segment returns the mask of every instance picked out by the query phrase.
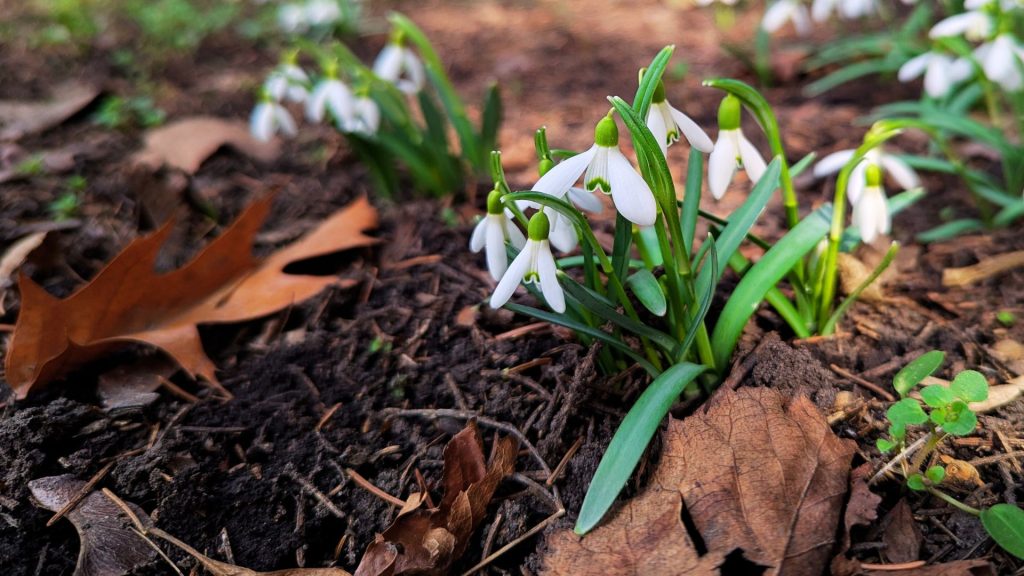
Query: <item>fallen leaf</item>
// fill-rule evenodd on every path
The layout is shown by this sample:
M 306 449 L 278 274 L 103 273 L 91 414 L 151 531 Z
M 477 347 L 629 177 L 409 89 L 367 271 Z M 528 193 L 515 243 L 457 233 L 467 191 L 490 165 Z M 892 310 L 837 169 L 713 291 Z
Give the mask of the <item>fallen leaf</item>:
M 886 527 L 882 535 L 882 542 L 886 545 L 882 550 L 882 554 L 886 561 L 892 563 L 905 563 L 919 560 L 922 536 L 913 517 L 911 510 L 905 499 L 901 499 L 897 505 L 891 510 L 884 521 Z
M 96 99 L 100 92 L 95 86 L 73 82 L 59 86 L 55 89 L 51 100 L 47 102 L 15 101 L 0 101 L 0 140 L 16 140 L 24 136 L 44 131 L 60 124 L 80 111 Z
M 947 563 L 927 565 L 916 568 L 894 570 L 866 569 L 855 572 L 855 576 L 996 576 L 992 565 L 987 561 L 986 560 L 964 560 Z
M 851 531 L 856 526 L 869 526 L 877 520 L 877 509 L 882 500 L 881 496 L 871 492 L 867 480 L 870 476 L 872 471 L 871 463 L 865 463 L 852 471 L 849 482 L 850 488 L 850 496 L 846 506 L 844 517 L 841 543 L 838 552 L 831 562 L 831 573 L 835 576 L 848 576 L 855 573 L 859 568 L 859 562 L 850 559 L 845 556 L 851 545 Z
M 976 413 L 986 413 L 1018 400 L 1024 393 L 1024 376 L 1018 376 L 1005 384 L 993 385 L 989 387 L 989 394 L 987 400 L 969 403 L 969 408 Z M 950 387 L 950 381 L 932 376 L 929 376 L 922 380 L 922 385 L 936 385 L 946 387 Z M 919 399 L 921 398 L 919 389 L 910 392 L 909 396 Z
M 258 318 L 312 297 L 328 286 L 350 286 L 353 282 L 334 276 L 290 275 L 283 270 L 291 263 L 377 242 L 362 232 L 377 225 L 377 212 L 363 197 L 333 215 L 304 237 L 260 260 L 251 255 L 252 240 L 271 208 L 271 195 L 253 204 L 239 219 L 184 267 L 162 275 L 153 271 L 157 255 L 172 229 L 170 222 L 151 235 L 133 241 L 89 283 L 65 299 L 54 298 L 22 273 L 19 284 L 23 304 L 6 357 L 6 378 L 18 398 L 24 398 L 33 387 L 46 383 L 126 343 L 144 343 L 162 349 L 193 377 L 198 374 L 216 386 L 215 366 L 204 353 L 197 328 L 199 324 L 236 322 Z
M 7 288 L 11 285 L 10 276 L 16 271 L 32 252 L 42 244 L 46 237 L 47 232 L 36 232 L 19 239 L 9 246 L 0 258 L 0 315 L 5 314 L 4 303 Z
M 553 534 L 544 563 L 546 574 L 706 574 L 721 562 L 722 557 L 739 548 L 746 559 L 769 568 L 769 574 L 820 575 L 827 565 L 835 540 L 855 443 L 837 438 L 813 404 L 803 396 L 788 402 L 779 392 L 764 388 L 742 388 L 719 396 L 705 411 L 681 420 L 670 419 L 662 455 L 651 485 L 638 497 L 628 501 L 602 526 L 581 540 L 567 532 Z M 679 516 L 683 507 L 702 538 L 708 554 L 697 556 Z
M 349 572 L 336 568 L 298 568 L 284 569 L 267 572 L 259 572 L 209 558 L 175 537 L 157 528 L 150 528 L 146 533 L 165 540 L 178 547 L 193 557 L 208 571 L 215 576 L 350 576 Z
M 124 365 L 120 365 L 100 375 L 98 379 L 97 391 L 105 410 L 113 410 L 145 406 L 158 399 L 159 395 L 156 391 L 161 385 L 161 378 L 170 378 L 177 370 L 176 365 L 164 356 L 152 356 Z
M 150 131 L 144 137 L 145 148 L 132 157 L 134 162 L 157 169 L 164 165 L 179 169 L 193 175 L 207 159 L 222 147 L 229 146 L 260 161 L 269 162 L 278 156 L 280 149 L 279 141 L 262 142 L 252 136 L 248 127 L 244 122 L 210 117 L 193 117 L 176 121 Z
M 851 254 L 839 253 L 837 263 L 838 271 L 842 293 L 848 295 L 852 293 L 872 275 L 873 269 Z M 886 298 L 882 289 L 883 278 L 879 278 L 870 284 L 861 292 L 859 299 L 866 302 L 882 302 Z
M 154 560 L 156 552 L 136 533 L 130 528 L 131 524 L 122 509 L 100 492 L 93 491 L 88 494 L 64 516 L 74 525 L 80 540 L 79 553 L 74 576 L 122 576 L 136 566 Z M 87 485 L 70 474 L 32 480 L 27 484 L 33 498 L 40 507 L 56 512 L 60 510 Z M 137 506 L 126 503 L 144 525 L 149 523 L 149 517 Z
M 1012 339 L 1004 339 L 999 341 L 988 350 L 998 360 L 1006 364 L 1009 369 L 1019 375 L 1024 375 L 1024 344 Z
M 439 575 L 448 574 L 452 563 L 462 556 L 473 532 L 485 516 L 487 507 L 500 481 L 513 472 L 518 448 L 514 440 L 506 437 L 499 440 L 489 466 L 485 462 L 481 439 L 476 423 L 470 423 L 449 442 L 444 451 L 444 466 L 442 474 L 443 497 L 437 509 L 426 509 L 422 507 L 425 497 L 417 492 L 411 495 L 393 523 L 368 546 L 355 573 L 356 576 L 386 576 L 408 574 Z

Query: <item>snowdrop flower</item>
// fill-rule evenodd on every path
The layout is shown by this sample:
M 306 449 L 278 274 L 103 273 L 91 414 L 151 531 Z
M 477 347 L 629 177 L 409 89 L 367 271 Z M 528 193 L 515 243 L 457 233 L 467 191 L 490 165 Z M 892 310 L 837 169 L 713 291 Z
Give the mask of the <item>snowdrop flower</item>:
M 741 163 L 751 181 L 756 183 L 765 170 L 766 164 L 759 152 L 745 136 L 740 127 L 740 118 L 741 104 L 738 98 L 730 94 L 723 99 L 719 109 L 719 136 L 709 157 L 708 172 L 708 185 L 713 197 L 717 200 L 722 198 L 736 171 L 737 165 Z
M 250 130 L 255 139 L 262 141 L 269 141 L 278 131 L 288 137 L 294 137 L 297 133 L 297 127 L 289 112 L 279 103 L 270 99 L 265 93 L 262 99 L 253 110 L 250 119 Z
M 556 312 L 561 313 L 566 309 L 563 291 L 557 280 L 557 271 L 548 240 L 550 225 L 548 217 L 542 211 L 533 215 L 528 225 L 528 238 L 524 246 L 500 280 L 490 300 L 490 307 L 497 309 L 504 305 L 514 293 L 520 282 L 528 284 L 532 283 L 538 286 L 549 307 Z
M 263 86 L 266 93 L 274 100 L 279 102 L 285 100 L 296 102 L 302 102 L 306 100 L 308 93 L 309 78 L 306 74 L 297 64 L 297 51 L 291 51 L 285 55 L 283 60 L 268 76 Z
M 618 147 L 618 128 L 611 112 L 597 123 L 595 130 L 595 144 L 588 150 L 563 161 L 542 176 L 534 186 L 534 190 L 561 197 L 568 193 L 580 206 L 593 205 L 583 194 L 572 195 L 571 187 L 583 174 L 585 191 L 596 191 L 599 187 L 605 194 L 611 194 L 613 202 L 620 214 L 629 221 L 641 226 L 648 226 L 655 223 L 657 208 L 653 193 L 643 178 L 633 167 Z
M 377 104 L 364 93 L 356 96 L 353 107 L 353 114 L 348 130 L 355 133 L 366 135 L 373 135 L 377 133 L 380 123 L 380 110 Z
M 354 98 L 350 89 L 338 79 L 337 63 L 331 62 L 325 68 L 325 76 L 315 87 L 307 101 L 306 116 L 310 122 L 319 123 L 324 119 L 325 113 L 329 111 L 339 129 L 347 132 L 354 119 Z
M 696 0 L 696 3 L 700 6 L 708 6 L 716 2 L 729 6 L 733 6 L 737 4 L 738 0 Z
M 920 178 L 914 169 L 897 156 L 886 152 L 882 148 L 876 147 L 867 152 L 863 161 L 852 170 L 848 183 L 847 193 L 852 202 L 856 202 L 864 188 L 865 174 L 868 166 L 873 165 L 879 166 L 884 169 L 903 190 L 921 187 Z M 855 149 L 839 150 L 826 156 L 813 167 L 813 174 L 817 179 L 839 172 L 848 161 L 853 157 Z
M 296 34 L 304 32 L 309 29 L 309 24 L 306 11 L 302 6 L 294 3 L 289 3 L 279 7 L 277 14 L 278 27 L 284 32 L 288 34 Z
M 508 263 L 505 242 L 509 242 L 518 250 L 523 251 L 526 240 L 522 233 L 506 213 L 501 201 L 501 192 L 496 189 L 490 192 L 487 199 L 487 214 L 476 226 L 473 231 L 470 242 L 470 248 L 475 254 L 486 247 L 486 253 L 488 270 L 495 281 L 501 280 L 507 269 Z
M 950 16 L 936 23 L 929 31 L 929 36 L 933 39 L 952 36 L 963 36 L 969 40 L 980 41 L 988 37 L 993 32 L 994 22 L 990 15 L 980 10 L 968 10 L 968 11 Z
M 852 224 L 858 228 L 865 243 L 870 243 L 878 236 L 888 234 L 891 228 L 891 219 L 888 209 L 887 200 L 882 185 L 882 178 L 881 169 L 875 164 L 868 164 L 864 172 L 863 186 L 862 191 L 857 198 L 850 194 L 850 200 L 853 206 Z
M 569 201 L 582 210 L 600 214 L 604 207 L 595 194 L 582 188 L 572 186 L 572 182 L 558 181 L 554 179 L 544 179 L 544 176 L 554 168 L 554 164 L 550 157 L 546 157 L 539 160 L 538 168 L 541 178 L 531 189 L 558 198 Z M 574 224 L 566 217 L 555 210 L 551 219 L 550 242 L 555 248 L 564 253 L 574 250 L 578 242 L 578 237 Z M 528 208 L 537 208 L 541 206 L 533 202 L 521 201 L 516 203 L 522 211 Z
M 973 72 L 970 62 L 964 59 L 955 59 L 949 55 L 937 52 L 926 52 L 909 60 L 901 66 L 898 72 L 898 79 L 902 82 L 909 82 L 924 74 L 924 85 L 926 93 L 933 98 L 941 98 L 947 95 L 954 85 L 969 78 Z
M 691 146 L 705 153 L 711 153 L 714 144 L 704 131 L 688 116 L 671 105 L 667 100 L 663 82 L 659 81 L 652 98 L 650 109 L 647 116 L 646 123 L 661 147 L 663 154 L 667 153 L 668 146 L 677 141 L 682 134 Z
M 1002 33 L 990 42 L 985 43 L 977 48 L 974 53 L 975 58 L 980 62 L 986 77 L 990 80 L 1000 85 L 1003 89 L 1011 92 L 1019 90 L 1024 85 L 1024 81 L 1019 70 L 1017 60 L 1022 58 L 1022 49 L 1011 33 Z
M 805 35 L 809 33 L 811 29 L 810 17 L 806 7 L 800 0 L 776 0 L 765 12 L 760 25 L 762 29 L 769 33 L 776 32 L 791 20 L 798 34 Z
M 334 24 L 341 16 L 341 11 L 337 0 L 308 0 L 305 6 L 305 17 L 310 26 L 324 26 Z
M 374 62 L 373 71 L 378 77 L 393 84 L 401 91 L 407 94 L 415 94 L 422 88 L 425 78 L 425 73 L 422 63 L 412 50 L 405 46 L 403 37 L 399 32 L 381 51 Z
M 823 22 L 827 20 L 833 12 L 838 10 L 839 15 L 846 19 L 856 19 L 870 14 L 876 11 L 875 0 L 813 0 L 811 8 L 811 16 L 814 21 L 819 22 Z

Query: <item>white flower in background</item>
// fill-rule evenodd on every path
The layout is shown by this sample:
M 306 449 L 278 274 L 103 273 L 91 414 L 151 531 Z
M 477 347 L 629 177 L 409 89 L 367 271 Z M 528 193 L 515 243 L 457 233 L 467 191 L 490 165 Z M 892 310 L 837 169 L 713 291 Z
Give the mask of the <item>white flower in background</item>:
M 557 270 L 548 239 L 550 227 L 548 218 L 542 210 L 533 215 L 528 225 L 528 238 L 524 246 L 500 280 L 490 300 L 491 307 L 496 309 L 504 305 L 511 297 L 520 283 L 537 285 L 550 308 L 559 314 L 566 310 L 563 290 L 557 280 Z
M 307 101 L 306 116 L 309 121 L 316 123 L 321 122 L 329 111 L 339 129 L 343 131 L 348 131 L 353 121 L 355 104 L 353 95 L 349 87 L 338 79 L 337 63 L 330 62 L 326 67 L 325 76 L 315 87 Z
M 582 210 L 600 214 L 604 208 L 596 194 L 572 185 L 579 177 L 578 173 L 574 176 L 572 181 L 568 181 L 568 172 L 565 179 L 543 178 L 555 167 L 551 159 L 545 158 L 540 161 L 538 167 L 542 177 L 530 190 L 544 193 L 557 198 L 569 201 Z M 550 242 L 555 248 L 564 253 L 571 252 L 576 246 L 578 242 L 578 236 L 574 225 L 569 219 L 555 210 L 551 219 Z M 527 201 L 520 201 L 516 203 L 522 211 L 529 208 L 540 208 L 539 204 Z
M 949 55 L 937 52 L 926 52 L 909 60 L 901 66 L 898 72 L 898 79 L 902 82 L 909 82 L 924 74 L 924 85 L 926 93 L 933 98 L 941 98 L 947 95 L 954 85 L 970 78 L 973 72 L 971 64 L 968 60 L 959 58 L 955 59 Z
M 837 12 L 843 19 L 854 19 L 869 15 L 877 10 L 875 0 L 813 0 L 811 8 L 811 18 L 817 22 L 824 22 L 831 16 L 833 12 Z
M 284 59 L 268 76 L 264 83 L 263 88 L 270 98 L 278 102 L 285 100 L 296 102 L 304 102 L 308 96 L 309 77 L 297 64 L 297 52 L 293 51 L 286 54 Z
M 765 170 L 766 164 L 761 155 L 750 141 L 745 137 L 740 126 L 741 102 L 734 96 L 730 94 L 723 99 L 719 109 L 719 136 L 709 157 L 708 170 L 708 187 L 716 201 L 723 197 L 736 171 L 738 165 L 741 164 L 752 182 L 756 183 Z
M 560 197 L 565 195 L 580 176 L 584 174 L 584 188 L 588 191 L 596 191 L 599 187 L 605 194 L 611 194 L 614 205 L 622 216 L 637 225 L 648 226 L 655 222 L 657 209 L 653 193 L 643 178 L 633 167 L 618 147 L 618 129 L 610 111 L 595 127 L 595 144 L 589 149 L 565 160 L 552 168 L 539 179 L 532 189 Z M 583 194 L 570 195 L 579 206 L 593 205 Z
M 696 0 L 696 3 L 700 6 L 708 6 L 716 2 L 724 5 L 733 6 L 737 4 L 738 0 Z
M 869 165 L 877 165 L 884 169 L 903 190 L 913 189 L 921 186 L 921 179 L 914 169 L 896 155 L 887 153 L 884 149 L 877 147 L 869 150 L 862 161 L 851 172 L 846 193 L 853 203 L 860 195 L 864 187 L 865 173 Z M 813 175 L 818 178 L 838 173 L 849 160 L 854 156 L 855 149 L 839 150 L 826 156 L 813 167 Z
M 307 0 L 305 7 L 305 18 L 310 26 L 323 26 L 332 25 L 340 19 L 342 14 L 337 0 Z
M 853 206 L 852 225 L 858 228 L 864 243 L 871 243 L 876 237 L 888 234 L 891 229 L 891 219 L 885 194 L 882 184 L 881 169 L 875 164 L 869 163 L 864 172 L 864 178 L 862 182 L 862 191 L 856 199 L 851 193 L 849 198 Z
M 261 141 L 269 141 L 275 134 L 279 132 L 288 137 L 294 137 L 297 133 L 297 127 L 289 112 L 279 103 L 265 97 L 253 110 L 250 119 L 250 130 L 254 138 Z
M 373 135 L 377 133 L 380 123 L 380 110 L 376 102 L 364 94 L 356 96 L 353 108 L 353 114 L 351 123 L 348 129 L 351 132 L 367 135 Z
M 416 94 L 422 87 L 425 80 L 425 74 L 422 62 L 416 54 L 404 44 L 403 38 L 399 35 L 389 42 L 378 55 L 373 66 L 373 72 L 380 78 L 393 84 L 401 91 L 407 94 Z
M 972 41 L 980 41 L 990 36 L 994 27 L 993 18 L 988 14 L 979 10 L 968 10 L 968 11 L 950 16 L 936 23 L 929 31 L 929 36 L 934 39 L 952 36 L 962 36 Z
M 1024 58 L 1021 47 L 1011 33 L 1002 33 L 990 42 L 981 45 L 974 52 L 975 58 L 980 62 L 986 77 L 990 80 L 998 84 L 1005 90 L 1011 92 L 1019 90 L 1024 83 L 1017 60 Z
M 690 146 L 706 153 L 711 153 L 714 144 L 704 131 L 688 116 L 671 105 L 667 100 L 663 82 L 659 81 L 651 101 L 651 106 L 646 119 L 646 124 L 661 147 L 663 154 L 667 153 L 668 146 L 677 141 L 681 135 L 686 138 Z
M 505 243 L 507 241 L 520 251 L 524 248 L 526 240 L 519 228 L 514 224 L 503 208 L 500 191 L 492 190 L 487 199 L 487 214 L 476 226 L 473 231 L 470 242 L 470 248 L 472 252 L 476 253 L 486 248 L 488 271 L 496 281 L 500 280 L 507 270 L 508 262 Z
M 304 7 L 295 3 L 288 3 L 280 6 L 277 12 L 277 20 L 279 28 L 287 34 L 299 34 L 308 30 L 309 24 L 306 11 Z
M 807 35 L 811 30 L 810 16 L 806 7 L 801 0 L 776 0 L 765 12 L 760 25 L 763 30 L 770 33 L 778 32 L 787 22 L 792 22 L 797 33 L 801 35 Z

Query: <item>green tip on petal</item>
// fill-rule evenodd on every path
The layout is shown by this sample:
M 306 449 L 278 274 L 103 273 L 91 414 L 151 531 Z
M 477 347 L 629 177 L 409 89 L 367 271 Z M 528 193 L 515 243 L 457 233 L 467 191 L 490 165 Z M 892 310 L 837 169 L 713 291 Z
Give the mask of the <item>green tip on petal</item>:
M 295 48 L 285 52 L 282 57 L 282 63 L 290 65 L 294 65 L 298 63 L 299 48 Z
M 543 241 L 548 239 L 550 230 L 550 223 L 548 218 L 544 212 L 538 212 L 531 217 L 528 226 L 528 236 L 530 240 L 537 241 Z
M 330 59 L 323 62 L 322 66 L 324 73 L 325 77 L 332 79 L 338 79 L 339 65 L 336 59 Z
M 599 146 L 607 148 L 617 147 L 619 136 L 617 126 L 611 111 L 598 122 L 595 128 L 595 143 Z
M 501 214 L 504 210 L 504 206 L 502 202 L 502 197 L 503 195 L 499 189 L 495 188 L 488 194 L 487 201 L 487 210 L 488 214 Z
M 389 42 L 398 46 L 404 46 L 406 38 L 405 30 L 399 27 L 393 27 L 390 34 Z
M 734 130 L 740 128 L 740 116 L 742 105 L 739 99 L 731 94 L 727 94 L 721 102 L 718 114 L 718 121 L 720 130 Z
M 651 104 L 658 104 L 664 102 L 666 99 L 666 92 L 663 80 L 662 82 L 660 79 L 657 85 L 652 96 Z
M 878 165 L 872 163 L 867 166 L 865 170 L 865 174 L 866 186 L 871 187 L 879 187 L 882 183 L 882 172 Z
M 538 171 L 540 176 L 544 176 L 548 172 L 554 167 L 554 163 L 552 159 L 548 157 L 540 159 L 538 163 Z

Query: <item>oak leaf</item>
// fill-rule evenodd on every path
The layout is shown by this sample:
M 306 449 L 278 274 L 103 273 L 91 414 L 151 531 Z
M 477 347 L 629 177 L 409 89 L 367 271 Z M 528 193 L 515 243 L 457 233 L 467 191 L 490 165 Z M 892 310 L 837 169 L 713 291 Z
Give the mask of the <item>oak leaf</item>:
M 59 125 L 79 112 L 95 100 L 100 93 L 99 89 L 93 85 L 72 81 L 56 87 L 49 101 L 20 101 L 8 100 L 0 101 L 0 140 L 17 140 L 24 136 L 44 131 Z
M 285 267 L 295 262 L 377 242 L 362 232 L 377 225 L 377 213 L 364 197 L 337 212 L 299 240 L 259 260 L 251 254 L 253 239 L 271 209 L 272 195 L 253 203 L 229 228 L 182 268 L 161 275 L 153 270 L 158 253 L 173 228 L 169 222 L 152 234 L 133 241 L 90 282 L 66 299 L 56 299 L 22 274 L 19 280 L 22 304 L 6 359 L 6 378 L 18 398 L 24 398 L 34 386 L 42 385 L 118 347 L 134 342 L 159 347 L 192 376 L 200 376 L 217 386 L 215 367 L 203 350 L 197 326 L 201 324 L 238 322 L 258 318 L 310 298 L 329 286 L 348 286 L 355 282 L 334 276 L 316 276 L 285 273 Z
M 200 116 L 182 119 L 150 131 L 144 136 L 145 147 L 133 157 L 134 162 L 157 169 L 165 164 L 193 175 L 207 159 L 222 147 L 228 146 L 263 162 L 271 161 L 279 155 L 280 141 L 261 142 L 252 136 L 245 122 Z
M 747 560 L 768 568 L 768 574 L 819 575 L 824 571 L 833 548 L 855 443 L 837 438 L 812 403 L 804 397 L 789 401 L 773 389 L 743 388 L 720 395 L 705 411 L 681 420 L 670 419 L 662 455 L 652 482 L 638 497 L 627 501 L 601 527 L 581 539 L 566 531 L 554 534 L 549 541 L 550 549 L 544 561 L 546 575 L 717 574 L 723 558 L 739 548 Z M 700 556 L 679 516 L 687 513 L 707 552 Z
M 450 440 L 444 451 L 444 465 L 442 476 L 443 495 L 437 509 L 426 509 L 421 505 L 427 500 L 421 493 L 415 493 L 410 496 L 394 522 L 368 546 L 354 576 L 397 576 L 405 574 L 432 575 L 448 575 L 452 564 L 462 556 L 473 532 L 486 515 L 486 509 L 500 481 L 513 472 L 518 448 L 516 442 L 508 437 L 498 440 L 490 465 L 486 464 L 480 436 L 476 423 L 471 423 Z

